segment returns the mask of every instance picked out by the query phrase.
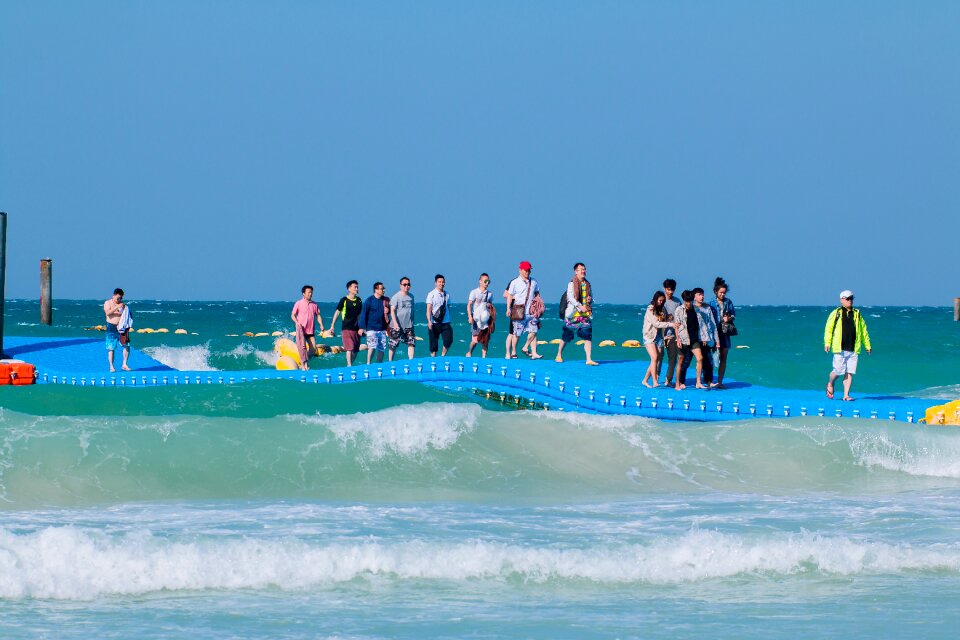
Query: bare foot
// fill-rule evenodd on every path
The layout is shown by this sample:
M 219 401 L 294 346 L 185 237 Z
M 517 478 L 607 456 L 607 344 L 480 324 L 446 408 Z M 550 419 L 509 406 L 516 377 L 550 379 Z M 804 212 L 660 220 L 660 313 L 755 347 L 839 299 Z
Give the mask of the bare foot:
M 696 386 L 697 389 L 708 389 L 708 387 L 698 383 Z
M 652 387 L 646 380 L 642 380 L 642 385 L 648 388 L 652 388 Z
M 682 384 L 678 384 L 675 386 L 675 390 L 680 391 L 685 389 L 686 387 L 686 385 Z
M 564 362 L 561 356 L 558 356 L 555 358 L 555 362 L 560 363 Z
M 586 363 L 585 364 L 589 366 L 598 366 L 599 364 L 598 362 L 590 360 L 591 361 L 586 361 Z
M 122 368 L 125 371 L 131 371 L 131 369 L 129 366 L 125 365 L 123 365 Z
M 116 372 L 115 368 L 111 367 L 110 370 L 111 373 L 115 373 Z
M 833 399 L 834 397 L 834 388 L 833 384 L 828 382 L 826 386 L 826 394 L 829 399 Z
M 658 388 L 660 386 L 658 382 L 654 381 L 652 385 L 653 388 Z

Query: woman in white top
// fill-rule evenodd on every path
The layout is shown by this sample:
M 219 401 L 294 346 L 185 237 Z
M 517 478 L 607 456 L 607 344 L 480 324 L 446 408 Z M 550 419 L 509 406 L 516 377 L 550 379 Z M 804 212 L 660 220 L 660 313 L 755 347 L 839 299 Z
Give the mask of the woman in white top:
M 665 293 L 661 291 L 655 291 L 651 301 L 646 310 L 643 323 L 643 343 L 650 358 L 650 364 L 641 383 L 646 387 L 658 387 L 657 366 L 662 355 L 663 343 L 663 330 L 674 326 L 668 319 L 664 306 L 666 299 Z M 647 381 L 652 379 L 652 385 Z

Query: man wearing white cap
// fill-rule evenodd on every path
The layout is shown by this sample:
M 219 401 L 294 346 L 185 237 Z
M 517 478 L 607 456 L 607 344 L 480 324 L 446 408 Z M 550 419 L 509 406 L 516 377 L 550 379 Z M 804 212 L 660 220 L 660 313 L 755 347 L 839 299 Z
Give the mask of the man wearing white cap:
M 847 289 L 840 293 L 841 305 L 831 312 L 826 323 L 824 337 L 825 352 L 833 351 L 833 366 L 826 388 L 826 396 L 832 399 L 834 395 L 834 383 L 838 377 L 843 376 L 844 401 L 852 401 L 850 394 L 853 376 L 856 372 L 858 355 L 862 346 L 871 354 L 871 344 L 865 321 L 859 311 L 853 307 L 854 293 Z

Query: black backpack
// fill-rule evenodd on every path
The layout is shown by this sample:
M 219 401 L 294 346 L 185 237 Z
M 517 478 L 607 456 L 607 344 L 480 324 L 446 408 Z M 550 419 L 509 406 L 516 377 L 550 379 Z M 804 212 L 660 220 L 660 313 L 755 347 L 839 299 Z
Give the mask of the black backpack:
M 565 319 L 565 314 L 568 303 L 567 291 L 565 290 L 560 300 L 559 312 L 558 315 L 561 320 Z

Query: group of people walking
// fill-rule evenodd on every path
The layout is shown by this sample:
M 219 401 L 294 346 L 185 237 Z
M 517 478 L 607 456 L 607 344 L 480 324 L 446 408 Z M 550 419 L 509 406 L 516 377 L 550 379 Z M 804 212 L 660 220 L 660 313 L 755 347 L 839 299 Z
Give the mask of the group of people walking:
M 306 284 L 302 289 L 302 299 L 295 303 L 290 316 L 295 325 L 302 369 L 307 369 L 309 356 L 316 351 L 317 326 L 322 337 L 333 337 L 337 320 L 341 323 L 341 339 L 348 366 L 353 365 L 363 338 L 367 351 L 367 364 L 383 361 L 384 353 L 391 362 L 400 343 L 406 344 L 408 357 L 413 358 L 415 349 L 414 306 L 410 277 L 400 278 L 400 290 L 390 297 L 386 297 L 383 282 L 375 282 L 371 296 L 361 301 L 357 280 L 351 280 L 346 284 L 347 293 L 339 301 L 327 328 L 324 324 L 318 306 L 312 299 L 313 287 Z M 526 337 L 519 352 L 533 359 L 541 359 L 537 338 L 545 308 L 538 281 L 531 276 L 532 264 L 525 260 L 518 265 L 518 275 L 508 283 L 503 295 L 510 326 L 505 345 L 505 358 L 517 358 L 521 337 Z M 577 336 L 584 341 L 587 364 L 596 365 L 592 358 L 592 292 L 584 263 L 577 263 L 561 305 L 564 327 L 555 361 L 562 362 L 563 347 Z M 466 308 L 472 339 L 465 355 L 470 358 L 479 344 L 482 357 L 486 357 L 491 337 L 495 329 L 497 314 L 488 273 L 479 275 L 478 286 L 469 293 Z M 446 355 L 453 342 L 453 332 L 450 295 L 446 290 L 446 280 L 442 274 L 436 274 L 433 287 L 426 297 L 426 316 L 430 356 Z
M 655 292 L 644 314 L 643 329 L 643 342 L 650 358 L 650 364 L 641 383 L 648 387 L 658 387 L 665 350 L 668 361 L 665 384 L 679 390 L 684 390 L 687 371 L 692 362 L 696 362 L 696 387 L 701 389 L 710 388 L 722 388 L 731 338 L 737 334 L 735 322 L 735 309 L 731 300 L 726 295 L 729 287 L 722 277 L 716 277 L 713 288 L 714 300 L 706 304 L 704 290 L 699 287 L 683 291 L 678 299 L 675 295 L 676 281 L 670 278 L 663 281 L 663 289 Z M 714 369 L 718 374 L 714 383 Z
M 695 363 L 697 389 L 722 388 L 732 337 L 737 335 L 735 306 L 727 296 L 729 286 L 722 277 L 716 277 L 713 288 L 714 299 L 707 304 L 703 288 L 686 289 L 676 298 L 676 280 L 669 278 L 663 281 L 663 289 L 655 291 L 643 316 L 643 344 L 651 360 L 641 383 L 648 387 L 659 387 L 665 353 L 667 362 L 665 385 L 682 391 L 690 364 Z M 382 362 L 385 351 L 391 362 L 399 345 L 406 344 L 408 358 L 415 357 L 414 300 L 409 276 L 400 278 L 400 290 L 387 298 L 383 282 L 374 282 L 372 295 L 361 301 L 358 281 L 350 280 L 346 285 L 347 293 L 339 301 L 327 328 L 324 323 L 310 285 L 304 285 L 290 315 L 295 327 L 302 369 L 308 369 L 309 356 L 316 352 L 315 336 L 333 337 L 337 320 L 341 322 L 341 338 L 348 366 L 352 366 L 364 339 L 367 349 L 367 363 Z M 848 401 L 861 347 L 871 353 L 871 343 L 864 318 L 853 305 L 854 293 L 846 289 L 840 293 L 840 305 L 828 315 L 824 333 L 824 351 L 833 353 L 833 365 L 826 387 L 826 395 L 833 399 L 836 379 L 843 378 L 843 400 Z M 527 335 L 520 352 L 533 359 L 540 359 L 537 337 L 545 310 L 538 282 L 531 276 L 532 264 L 525 260 L 518 265 L 518 275 L 509 282 L 503 294 L 511 327 L 505 342 L 505 358 L 516 358 L 520 337 Z M 558 310 L 563 323 L 555 361 L 562 362 L 565 345 L 579 337 L 583 343 L 587 365 L 599 364 L 592 359 L 593 294 L 584 263 L 576 263 Z M 481 273 L 476 288 L 469 293 L 466 311 L 472 339 L 465 355 L 470 358 L 478 344 L 486 358 L 497 315 L 488 273 Z M 433 289 L 425 297 L 430 356 L 446 355 L 453 342 L 450 301 L 443 274 L 436 274 Z M 130 338 L 134 322 L 119 287 L 103 305 L 106 322 L 106 345 L 110 370 L 115 372 L 114 351 L 123 350 L 122 370 L 129 370 Z

